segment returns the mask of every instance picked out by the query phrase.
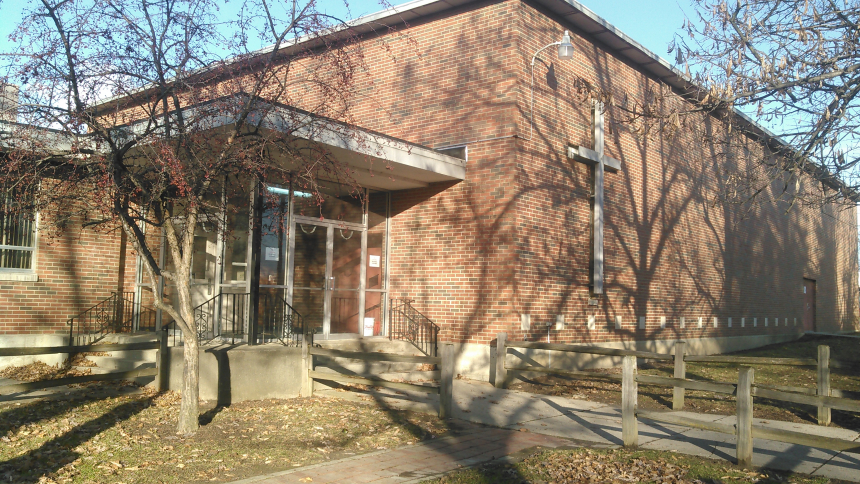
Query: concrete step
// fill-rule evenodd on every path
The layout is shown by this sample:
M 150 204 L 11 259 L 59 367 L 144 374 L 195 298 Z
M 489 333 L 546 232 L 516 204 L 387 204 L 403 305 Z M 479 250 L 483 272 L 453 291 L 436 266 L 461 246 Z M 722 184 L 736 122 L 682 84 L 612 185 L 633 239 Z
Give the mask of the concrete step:
M 337 371 L 347 371 L 364 374 L 401 373 L 407 373 L 417 371 L 421 368 L 420 365 L 414 363 L 392 362 L 369 362 L 352 360 L 339 358 L 335 359 L 331 359 L 320 356 L 315 356 L 315 368 L 330 368 Z
M 423 353 L 410 343 L 404 341 L 394 340 L 390 340 L 384 337 L 374 337 L 324 340 L 319 334 L 314 338 L 314 344 L 324 348 L 336 349 L 346 351 L 371 352 L 381 352 L 408 355 L 423 355 Z
M 128 350 L 106 351 L 110 357 L 124 359 L 146 361 L 155 361 L 158 349 L 151 349 L 149 350 Z M 93 358 L 92 356 L 87 358 Z
M 432 387 L 438 385 L 438 381 L 434 381 L 432 377 L 432 372 L 400 372 L 396 373 L 370 374 L 373 376 L 382 380 L 403 382 L 410 383 L 414 383 L 415 385 Z M 348 373 L 334 371 L 332 368 L 318 367 L 314 370 L 324 373 L 329 373 L 343 375 L 348 375 Z M 415 379 L 411 380 L 407 377 L 414 373 L 428 373 L 431 375 L 412 375 Z M 318 384 L 328 388 L 328 386 L 323 383 Z M 360 377 L 365 375 L 356 375 Z
M 143 333 L 121 334 L 106 334 L 80 335 L 75 337 L 75 343 L 79 345 L 96 344 L 125 344 L 136 343 L 153 342 L 157 341 L 157 336 L 152 332 L 141 332 Z
M 138 363 L 118 361 L 115 365 L 108 366 L 88 367 L 79 366 L 74 368 L 81 370 L 91 370 L 91 374 L 102 374 L 126 371 L 142 368 L 155 368 L 155 362 Z
M 384 353 L 417 356 L 425 356 L 416 347 L 405 341 L 393 341 L 383 337 L 371 337 L 367 338 L 339 339 L 325 340 L 317 338 L 313 342 L 323 348 L 364 353 Z M 400 373 L 407 374 L 427 369 L 426 365 L 406 362 L 365 361 L 342 358 L 330 358 L 318 355 L 315 359 L 317 368 L 329 368 L 335 371 L 342 371 L 364 374 Z
M 404 380 L 408 382 L 434 382 L 435 385 L 441 378 L 441 370 L 433 370 L 431 371 L 415 371 L 382 373 L 377 375 L 381 378 L 392 381 L 397 380 Z
M 155 363 L 154 359 L 144 359 L 120 358 L 109 356 L 88 356 L 87 359 L 95 363 L 98 368 L 102 368 L 114 371 L 124 371 L 133 369 L 141 366 L 142 365 L 154 365 Z
M 152 342 L 157 341 L 157 335 L 153 332 L 139 332 L 141 333 L 119 334 L 108 334 L 100 341 L 107 343 L 127 344 L 134 343 Z

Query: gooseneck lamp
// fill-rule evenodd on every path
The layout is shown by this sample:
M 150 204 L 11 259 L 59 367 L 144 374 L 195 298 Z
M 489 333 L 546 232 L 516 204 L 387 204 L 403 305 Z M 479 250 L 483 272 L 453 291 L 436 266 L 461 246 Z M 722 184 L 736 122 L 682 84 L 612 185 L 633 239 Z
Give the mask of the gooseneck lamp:
M 558 46 L 558 60 L 569 60 L 573 58 L 574 48 L 570 38 L 569 32 L 565 30 L 561 41 L 551 43 L 536 51 L 532 58 L 531 65 L 531 101 L 530 134 L 527 140 L 531 140 L 533 135 L 534 127 L 534 68 L 537 57 L 541 52 L 552 46 Z

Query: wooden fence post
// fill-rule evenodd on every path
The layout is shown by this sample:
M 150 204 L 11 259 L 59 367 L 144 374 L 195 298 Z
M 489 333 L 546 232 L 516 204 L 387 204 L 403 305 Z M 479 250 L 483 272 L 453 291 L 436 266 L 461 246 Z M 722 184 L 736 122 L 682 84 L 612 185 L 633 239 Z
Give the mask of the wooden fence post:
M 156 378 L 156 387 L 159 392 L 163 392 L 169 390 L 169 377 L 171 364 L 168 343 L 168 337 L 167 328 L 163 326 L 157 333 L 157 337 L 159 344 L 156 360 L 157 373 Z
M 439 417 L 445 419 L 453 417 L 452 411 L 453 407 L 453 382 L 455 370 L 455 359 L 454 344 L 447 343 L 442 345 L 441 352 L 440 387 L 440 402 Z
M 684 359 L 685 355 L 686 341 L 677 341 L 674 346 L 674 378 L 685 379 L 685 363 Z M 685 387 L 673 387 L 673 410 L 682 410 L 684 406 L 685 392 Z
M 737 445 L 736 449 L 737 453 L 737 462 L 739 466 L 752 466 L 753 444 L 752 429 L 753 407 L 753 401 L 751 388 L 754 381 L 754 369 L 750 367 L 740 367 L 739 372 L 737 390 Z
M 830 372 L 829 368 L 830 350 L 829 346 L 821 344 L 818 348 L 818 363 L 817 368 L 818 372 L 817 379 L 817 395 L 822 396 L 830 396 L 831 391 L 830 384 Z M 818 425 L 827 426 L 831 423 L 831 408 L 821 405 L 818 408 Z
M 309 348 L 307 338 L 302 338 L 302 360 L 301 383 L 301 392 L 304 397 L 313 397 L 313 380 L 308 373 L 313 370 L 313 355 L 309 353 Z
M 505 359 L 507 351 L 505 346 L 506 340 L 506 333 L 497 333 L 496 360 L 496 365 L 495 380 L 494 384 L 496 388 L 505 388 L 507 385 L 507 370 L 505 367 Z
M 637 361 L 635 356 L 623 356 L 623 362 L 622 385 L 622 438 L 624 447 L 631 448 L 636 448 L 638 445 L 638 422 L 635 414 L 636 410 L 638 387 L 636 380 L 637 366 Z

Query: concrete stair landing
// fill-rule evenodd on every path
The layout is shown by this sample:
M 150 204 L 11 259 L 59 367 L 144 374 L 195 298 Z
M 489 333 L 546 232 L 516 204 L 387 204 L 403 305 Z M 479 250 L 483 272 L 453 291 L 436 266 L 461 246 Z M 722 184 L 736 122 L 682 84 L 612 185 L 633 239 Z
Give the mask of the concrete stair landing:
M 429 384 L 438 382 L 441 372 L 437 369 L 429 369 L 429 365 L 401 362 L 376 362 L 315 356 L 315 371 L 361 375 L 373 375 L 385 380 L 403 381 Z M 323 348 L 368 353 L 387 353 L 403 355 L 424 356 L 422 352 L 406 341 L 391 341 L 386 338 L 362 338 L 358 339 L 342 339 L 324 340 L 318 339 L 313 342 Z M 317 381 L 314 387 L 323 390 L 331 388 Z

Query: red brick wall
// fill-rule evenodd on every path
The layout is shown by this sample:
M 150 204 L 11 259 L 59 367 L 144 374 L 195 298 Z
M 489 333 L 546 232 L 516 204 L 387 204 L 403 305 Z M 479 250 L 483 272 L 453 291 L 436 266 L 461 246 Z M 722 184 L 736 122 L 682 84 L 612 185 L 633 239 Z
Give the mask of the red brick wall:
M 576 79 L 583 79 L 620 99 L 644 101 L 659 86 L 641 71 L 574 30 L 575 60 L 560 63 L 551 48 L 543 52 L 535 73 L 535 132 L 530 140 L 530 60 L 536 50 L 559 39 L 567 27 L 529 4 L 513 0 L 476 4 L 412 24 L 405 32 L 410 41 L 393 34 L 382 37 L 390 48 L 370 48 L 365 52 L 371 71 L 362 88 L 375 95 L 354 112 L 360 126 L 435 148 L 464 143 L 470 147 L 466 181 L 392 193 L 391 296 L 416 298 L 416 306 L 443 327 L 442 340 L 488 344 L 501 330 L 516 338 L 546 338 L 546 323 L 563 314 L 567 328 L 551 332 L 552 341 L 589 341 L 795 333 L 801 326 L 803 277 L 817 280 L 819 330 L 856 328 L 858 316 L 856 211 L 787 207 L 766 202 L 749 212 L 717 198 L 734 163 L 746 162 L 735 153 L 730 164 L 714 145 L 702 142 L 702 130 L 719 133 L 726 129 L 715 118 L 702 116 L 670 136 L 640 136 L 625 122 L 617 105 L 608 107 L 606 153 L 622 161 L 622 170 L 606 177 L 606 294 L 589 307 L 590 214 L 589 205 L 590 175 L 587 167 L 566 157 L 568 143 L 592 147 L 590 102 L 578 96 Z M 0 331 L 61 331 L 65 318 L 106 295 L 116 284 L 114 237 L 81 235 L 99 257 L 86 265 L 78 245 L 68 241 L 68 249 L 39 249 L 39 272 L 45 260 L 75 261 L 37 283 L 1 283 L 21 300 L 36 301 L 48 291 L 64 290 L 63 302 L 49 305 L 68 309 L 30 311 Z M 0 295 L 0 308 L 21 307 L 5 288 Z M 520 332 L 520 315 L 531 314 L 532 332 Z M 589 316 L 595 316 L 595 330 L 585 328 Z M 665 103 L 679 105 L 684 102 L 671 95 Z M 647 317 L 645 330 L 637 328 L 640 316 Z M 756 146 L 743 138 L 739 142 L 755 152 Z M 615 316 L 622 317 L 622 329 L 614 329 Z M 134 258 L 128 257 L 128 273 L 133 274 Z M 667 317 L 667 328 L 660 328 L 660 317 Z M 378 46 L 378 39 L 368 39 L 368 46 Z
M 513 1 L 477 7 L 408 31 L 435 58 L 422 69 L 408 67 L 419 92 L 449 81 L 460 89 L 436 89 L 433 99 L 413 98 L 408 115 L 423 114 L 415 119 L 405 116 L 409 140 L 432 146 L 469 143 L 467 178 L 463 183 L 398 193 L 393 198 L 392 295 L 416 297 L 419 307 L 444 328 L 442 339 L 486 344 L 501 330 L 516 338 L 546 339 L 546 324 L 563 315 L 567 329 L 551 332 L 552 341 L 599 341 L 797 333 L 802 325 L 802 278 L 817 280 L 818 330 L 856 329 L 858 316 L 856 211 L 794 207 L 765 201 L 750 212 L 719 198 L 734 164 L 747 162 L 738 152 L 728 161 L 717 146 L 702 142 L 703 131 L 720 132 L 726 128 L 714 117 L 700 116 L 672 135 L 639 136 L 615 105 L 607 109 L 606 153 L 623 162 L 621 172 L 606 174 L 605 294 L 589 307 L 590 219 L 590 171 L 585 165 L 566 158 L 567 144 L 592 147 L 590 100 L 577 96 L 575 80 L 583 79 L 616 98 L 643 101 L 660 86 L 641 71 L 574 31 L 575 59 L 561 63 L 549 48 L 535 67 L 535 135 L 529 141 L 530 61 L 534 51 L 559 39 L 566 28 L 530 5 Z M 532 331 L 520 332 L 520 314 L 530 314 Z M 473 142 L 478 139 L 517 134 L 515 139 Z M 755 153 L 758 148 L 751 140 L 735 140 Z M 595 330 L 586 329 L 588 316 L 595 316 Z M 678 105 L 684 102 L 672 95 L 665 103 Z M 639 318 L 645 316 L 646 329 L 639 329 Z M 621 329 L 615 329 L 615 316 L 621 316 Z M 660 317 L 667 318 L 666 328 L 660 328 Z M 430 39 L 434 28 L 444 33 Z
M 45 229 L 50 222 L 44 214 L 40 220 L 40 229 L 35 264 L 35 273 L 38 277 L 38 282 L 0 281 L 0 334 L 68 334 L 67 320 L 110 296 L 118 288 L 120 239 L 119 231 L 100 232 L 73 226 L 57 237 L 49 237 Z M 133 291 L 135 259 L 133 252 L 129 249 L 126 258 L 125 291 Z

